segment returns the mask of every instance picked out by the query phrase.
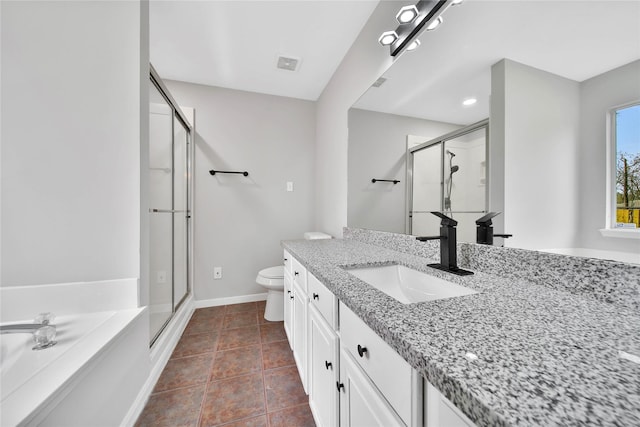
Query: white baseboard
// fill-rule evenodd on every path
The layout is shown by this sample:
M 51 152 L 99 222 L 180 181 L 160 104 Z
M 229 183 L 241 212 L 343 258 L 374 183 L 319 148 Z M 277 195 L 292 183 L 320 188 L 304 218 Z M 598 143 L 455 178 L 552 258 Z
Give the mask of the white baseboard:
M 148 400 L 150 395 L 169 359 L 195 309 L 194 304 L 193 296 L 189 295 L 178 310 L 154 345 L 150 350 L 150 372 L 148 377 L 126 416 L 121 425 L 124 427 L 133 427 L 144 408 Z
M 267 293 L 261 293 L 259 294 L 255 294 L 238 296 L 230 297 L 218 298 L 203 300 L 199 300 L 195 301 L 195 308 L 201 308 L 241 303 L 258 301 L 262 301 L 267 299 Z

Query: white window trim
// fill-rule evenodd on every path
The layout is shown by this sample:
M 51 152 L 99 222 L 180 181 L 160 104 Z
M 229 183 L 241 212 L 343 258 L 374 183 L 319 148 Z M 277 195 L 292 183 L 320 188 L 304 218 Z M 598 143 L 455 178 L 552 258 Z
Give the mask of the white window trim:
M 602 236 L 615 238 L 640 239 L 640 228 L 634 229 L 615 228 L 616 210 L 616 203 L 615 199 L 616 189 L 616 170 L 617 148 L 614 142 L 616 133 L 615 112 L 620 109 L 639 104 L 640 100 L 636 100 L 628 103 L 613 107 L 608 111 L 606 119 L 606 131 L 607 135 L 606 144 L 606 177 L 607 181 L 606 190 L 606 207 L 605 228 L 599 230 Z

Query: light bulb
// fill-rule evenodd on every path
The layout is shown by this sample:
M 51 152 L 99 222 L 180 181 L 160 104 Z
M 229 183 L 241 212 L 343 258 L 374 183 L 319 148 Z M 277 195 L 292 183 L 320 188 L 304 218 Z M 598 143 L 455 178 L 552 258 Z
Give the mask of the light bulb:
M 427 27 L 426 29 L 427 31 L 431 31 L 435 29 L 443 22 L 443 18 L 440 16 L 438 16 L 436 20 L 432 21 Z

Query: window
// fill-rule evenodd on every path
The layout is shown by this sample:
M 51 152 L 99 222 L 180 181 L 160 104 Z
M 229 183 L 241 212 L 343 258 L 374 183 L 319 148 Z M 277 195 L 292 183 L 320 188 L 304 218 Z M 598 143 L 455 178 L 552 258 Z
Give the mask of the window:
M 605 235 L 619 237 L 630 237 L 639 238 L 640 234 L 640 102 L 636 102 L 615 108 L 610 111 L 609 122 L 610 129 L 609 154 L 609 203 L 607 229 L 612 231 L 600 230 Z
M 615 110 L 615 122 L 613 135 L 616 149 L 616 216 L 614 224 L 616 228 L 640 228 L 640 103 Z

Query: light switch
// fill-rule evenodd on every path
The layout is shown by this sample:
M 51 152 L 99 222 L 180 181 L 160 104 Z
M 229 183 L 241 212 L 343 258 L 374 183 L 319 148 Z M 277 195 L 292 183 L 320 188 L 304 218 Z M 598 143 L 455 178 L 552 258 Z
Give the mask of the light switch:
M 287 185 L 287 192 L 293 192 L 294 190 L 294 183 L 292 182 L 288 182 L 286 183 Z

